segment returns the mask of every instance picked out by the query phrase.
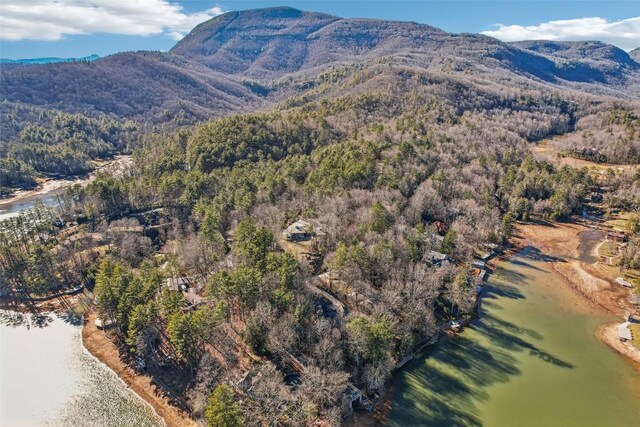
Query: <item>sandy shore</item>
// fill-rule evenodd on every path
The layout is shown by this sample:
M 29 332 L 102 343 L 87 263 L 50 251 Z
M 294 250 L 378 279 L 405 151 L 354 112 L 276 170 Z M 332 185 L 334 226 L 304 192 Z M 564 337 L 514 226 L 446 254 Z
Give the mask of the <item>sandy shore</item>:
M 11 197 L 3 199 L 0 199 L 0 207 L 8 205 L 33 197 L 49 193 L 59 189 L 67 187 L 77 183 L 81 183 L 85 181 L 81 179 L 76 180 L 66 179 L 62 179 L 58 180 L 50 180 L 41 182 L 35 189 L 29 190 L 18 190 L 12 193 Z
M 160 388 L 154 385 L 150 376 L 136 373 L 126 364 L 120 358 L 119 352 L 115 345 L 104 332 L 97 329 L 94 322 L 96 318 L 95 312 L 91 311 L 86 314 L 82 333 L 83 345 L 92 355 L 111 369 L 139 396 L 151 405 L 159 416 L 163 418 L 168 427 L 179 427 L 198 426 L 200 425 L 185 412 L 170 403 L 168 399 Z
M 614 284 L 614 279 L 603 268 L 599 268 L 599 262 L 592 263 L 583 261 L 586 250 L 582 248 L 580 234 L 594 230 L 584 225 L 576 223 L 552 223 L 518 224 L 512 242 L 516 248 L 522 248 L 526 246 L 534 246 L 545 254 L 558 258 L 549 260 L 553 270 L 559 274 L 567 285 L 583 298 L 587 300 L 594 309 L 614 315 L 619 316 L 622 322 L 634 309 L 628 298 L 629 294 L 628 290 Z M 630 361 L 636 368 L 640 369 L 640 352 L 631 345 L 620 342 L 617 335 L 617 322 L 600 327 L 596 334 L 600 340 Z
M 41 180 L 36 188 L 29 190 L 17 190 L 12 193 L 11 197 L 0 199 L 0 208 L 23 200 L 48 193 L 77 184 L 85 185 L 93 180 L 98 172 L 103 171 L 108 171 L 115 173 L 131 164 L 131 156 L 120 155 L 98 167 L 87 175 L 82 177 L 73 178 L 51 179 Z
M 618 323 L 613 323 L 611 324 L 603 325 L 598 329 L 597 334 L 598 338 L 603 342 L 630 361 L 640 371 L 640 351 L 630 343 L 624 343 L 619 340 L 617 329 Z

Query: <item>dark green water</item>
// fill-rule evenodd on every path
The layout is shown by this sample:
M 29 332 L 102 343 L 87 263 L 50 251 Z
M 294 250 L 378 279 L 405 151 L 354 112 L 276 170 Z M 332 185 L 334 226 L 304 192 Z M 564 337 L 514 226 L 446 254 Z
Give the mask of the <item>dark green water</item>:
M 398 375 L 394 384 L 393 403 L 388 424 L 392 426 L 595 426 L 640 426 L 640 374 L 625 360 L 597 340 L 595 333 L 598 326 L 616 319 L 599 314 L 573 295 L 571 291 L 551 269 L 548 263 L 551 259 L 531 247 L 505 263 L 491 276 L 482 299 L 481 318 L 459 335 L 439 344 L 423 358 L 412 363 Z

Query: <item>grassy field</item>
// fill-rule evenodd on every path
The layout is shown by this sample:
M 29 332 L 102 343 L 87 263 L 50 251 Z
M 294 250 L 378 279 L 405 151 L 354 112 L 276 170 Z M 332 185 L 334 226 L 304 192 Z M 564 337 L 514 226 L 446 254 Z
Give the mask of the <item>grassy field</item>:
M 598 254 L 599 256 L 610 257 L 616 257 L 619 253 L 618 249 L 619 245 L 615 242 L 607 240 L 608 241 L 604 241 L 599 247 L 598 250 Z
M 615 218 L 605 221 L 605 226 L 613 227 L 622 230 L 626 232 L 630 232 L 629 225 L 629 220 L 631 213 L 623 213 L 619 215 Z
M 552 138 L 547 140 L 541 141 L 535 144 L 533 151 L 541 157 L 551 162 L 562 166 L 566 165 L 571 167 L 578 168 L 586 167 L 595 172 L 602 173 L 610 169 L 617 171 L 628 170 L 637 168 L 637 165 L 619 164 L 608 164 L 598 163 L 586 160 L 579 159 L 567 156 L 562 157 L 558 155 L 559 151 L 557 147 L 557 140 Z
M 629 326 L 632 334 L 632 343 L 636 348 L 640 349 L 640 324 L 634 323 Z
M 593 171 L 602 173 L 610 169 L 617 171 L 620 171 L 638 168 L 636 165 L 628 165 L 605 163 L 598 163 L 567 156 L 558 156 L 559 151 L 556 144 L 556 140 L 552 138 L 536 143 L 532 151 L 550 162 L 555 163 L 561 166 L 568 166 L 576 168 L 588 168 Z

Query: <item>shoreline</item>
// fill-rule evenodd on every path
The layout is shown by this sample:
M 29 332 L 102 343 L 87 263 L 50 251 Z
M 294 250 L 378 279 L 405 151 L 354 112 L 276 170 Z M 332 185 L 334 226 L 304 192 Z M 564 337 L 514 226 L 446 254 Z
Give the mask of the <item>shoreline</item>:
M 80 333 L 80 341 L 83 351 L 100 364 L 106 369 L 114 373 L 120 382 L 128 389 L 147 405 L 156 416 L 161 420 L 165 426 L 167 425 L 165 420 L 160 415 L 154 406 L 141 396 L 138 392 L 131 388 L 127 382 L 125 382 L 121 376 L 109 366 L 102 361 L 98 358 L 90 351 L 88 349 L 84 342 L 84 324 Z
M 376 427 L 385 425 L 393 403 L 394 378 L 406 365 L 424 356 L 424 352 L 429 349 L 438 345 L 449 338 L 448 334 L 443 332 L 439 332 L 432 338 L 433 342 L 424 344 L 419 350 L 413 352 L 413 357 L 398 368 L 394 369 L 388 384 L 385 388 L 383 396 L 375 406 L 371 413 L 354 414 L 346 425 L 354 427 Z M 515 255 L 520 249 L 513 246 L 504 248 L 502 255 L 497 255 L 488 260 L 485 264 L 490 268 L 489 273 L 495 271 L 497 264 Z M 481 318 L 481 314 L 482 292 L 477 294 L 475 307 L 472 316 L 463 320 L 461 323 L 465 328 L 473 322 Z
M 200 424 L 191 418 L 187 413 L 170 403 L 163 390 L 154 384 L 150 376 L 137 373 L 120 359 L 119 352 L 116 346 L 106 334 L 95 326 L 96 315 L 94 311 L 89 311 L 85 314 L 82 332 L 82 344 L 85 350 L 110 369 L 138 396 L 153 408 L 154 412 L 161 418 L 168 427 L 196 427 Z
M 536 247 L 546 254 L 558 256 L 559 260 L 553 260 L 550 264 L 551 269 L 561 278 L 563 283 L 570 288 L 575 295 L 588 303 L 589 307 L 604 314 L 612 315 L 624 320 L 633 309 L 628 299 L 628 291 L 612 284 L 613 278 L 604 276 L 597 267 L 598 260 L 593 264 L 580 260 L 581 233 L 597 230 L 574 221 L 568 222 L 538 223 L 518 223 L 514 236 L 511 240 L 514 252 L 505 253 L 504 259 L 508 258 L 526 246 Z M 594 334 L 599 341 L 617 353 L 636 369 L 640 372 L 640 351 L 636 349 L 630 344 L 619 341 L 616 329 L 618 323 L 614 322 L 600 325 Z M 594 246 L 587 255 L 592 255 L 598 245 Z
M 598 339 L 627 360 L 640 372 L 640 351 L 631 344 L 624 343 L 619 340 L 617 332 L 618 323 L 609 323 L 600 326 L 596 331 L 596 335 Z
M 77 179 L 64 179 L 47 179 L 41 182 L 33 189 L 20 189 L 13 192 L 10 197 L 0 199 L 0 208 L 15 203 L 20 202 L 26 199 L 47 194 L 65 187 L 70 186 L 76 183 L 80 183 L 85 180 L 81 178 Z
M 626 289 L 618 288 L 610 282 L 614 279 L 605 277 L 597 267 L 597 262 L 592 264 L 580 259 L 581 233 L 595 230 L 585 225 L 572 221 L 562 223 L 556 222 L 520 223 L 516 225 L 515 232 L 503 254 L 491 259 L 488 263 L 492 270 L 503 261 L 507 261 L 526 247 L 535 247 L 547 255 L 551 256 L 550 267 L 562 282 L 571 289 L 576 298 L 581 298 L 590 308 L 599 312 L 620 317 L 621 310 L 630 309 L 626 297 Z M 96 312 L 90 309 L 85 312 L 81 338 L 83 348 L 99 361 L 110 369 L 139 397 L 152 407 L 154 411 L 168 427 L 189 426 L 201 425 L 187 413 L 171 403 L 165 392 L 155 384 L 149 375 L 137 373 L 129 365 L 122 361 L 117 347 L 104 331 L 97 329 L 94 323 L 96 316 Z M 617 323 L 606 323 L 598 327 L 594 334 L 599 341 L 620 355 L 637 370 L 640 371 L 640 352 L 629 344 L 620 342 L 617 336 Z M 360 414 L 347 425 L 383 425 L 392 405 L 393 383 L 392 379 L 383 398 L 371 414 Z M 67 308 L 78 304 L 78 298 L 61 298 L 58 302 L 65 301 Z M 481 293 L 476 301 L 478 309 L 474 318 L 482 318 L 478 312 L 482 298 Z M 592 255 L 598 243 L 588 251 Z M 439 338 L 432 346 L 441 343 Z
M 50 193 L 78 184 L 82 185 L 90 183 L 95 177 L 97 173 L 104 170 L 115 166 L 117 169 L 131 162 L 131 155 L 115 155 L 113 159 L 96 167 L 90 171 L 82 175 L 57 178 L 45 178 L 40 180 L 35 188 L 29 189 L 17 189 L 10 193 L 9 197 L 0 198 L 0 208 L 32 198 Z

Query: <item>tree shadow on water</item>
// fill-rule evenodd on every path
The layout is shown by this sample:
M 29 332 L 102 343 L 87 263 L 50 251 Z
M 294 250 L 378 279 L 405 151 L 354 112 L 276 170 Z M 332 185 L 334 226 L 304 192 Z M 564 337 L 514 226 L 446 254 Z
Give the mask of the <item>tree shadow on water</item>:
M 52 316 L 48 313 L 44 313 L 34 312 L 24 313 L 6 310 L 0 310 L 0 324 L 15 328 L 18 327 L 25 327 L 28 329 L 32 327 L 41 328 L 47 327 L 53 320 Z
M 494 384 L 508 382 L 511 377 L 521 374 L 516 359 L 507 351 L 493 349 L 475 339 L 461 335 L 446 339 L 428 353 L 425 358 L 409 364 L 402 374 L 401 386 L 394 388 L 394 405 L 387 424 L 393 426 L 419 425 L 424 426 L 483 426 L 476 403 L 489 399 L 487 388 Z
M 499 348 L 516 352 L 524 351 L 528 350 L 529 354 L 544 361 L 555 365 L 559 367 L 572 369 L 574 365 L 554 355 L 543 350 L 525 338 L 530 337 L 538 340 L 542 338 L 540 334 L 534 331 L 494 317 L 490 315 L 484 315 L 482 321 L 472 326 L 474 329 L 478 330 L 481 334 L 489 339 L 492 344 Z
M 512 258 L 510 261 L 511 264 L 527 268 L 532 269 L 539 271 L 544 271 L 538 267 L 537 267 L 532 264 L 516 258 Z
M 393 405 L 387 421 L 388 426 L 483 426 L 479 405 L 489 399 L 491 388 L 497 384 L 507 383 L 513 378 L 521 374 L 519 354 L 523 352 L 561 369 L 573 369 L 573 364 L 546 351 L 540 346 L 544 339 L 540 333 L 533 329 L 513 323 L 495 316 L 492 310 L 468 327 L 471 331 L 445 339 L 429 350 L 424 357 L 407 365 L 399 376 L 394 387 Z M 525 298 L 517 290 L 505 289 L 500 286 L 492 290 L 494 298 L 489 304 L 499 301 L 500 297 L 511 298 Z
M 549 262 L 567 262 L 562 258 L 546 254 L 542 252 L 537 248 L 532 246 L 528 246 L 517 254 L 517 257 L 527 259 L 534 261 Z M 511 262 L 515 261 L 512 258 Z
M 533 329 L 529 328 L 504 320 L 493 315 L 489 313 L 482 316 L 482 322 L 491 322 L 492 327 L 509 332 L 511 334 L 521 335 L 525 335 L 536 340 L 542 340 L 543 336 L 539 333 Z M 478 323 L 477 321 L 474 325 Z
M 495 278 L 491 282 L 495 283 L 497 282 L 501 284 L 514 283 L 525 284 L 530 277 L 523 273 L 510 268 L 500 267 L 496 269 L 496 274 L 491 276 Z
M 482 303 L 485 304 L 486 300 L 496 300 L 501 298 L 518 299 L 525 299 L 524 294 L 515 286 L 503 284 L 499 286 L 494 286 L 492 285 L 486 286 L 482 293 Z
M 478 416 L 477 409 L 467 401 L 475 392 L 471 386 L 459 378 L 437 367 L 410 366 L 404 374 L 405 387 L 402 391 L 394 390 L 394 407 L 386 425 L 393 426 L 425 425 L 432 426 L 483 426 Z M 394 414 L 398 408 L 398 413 Z

